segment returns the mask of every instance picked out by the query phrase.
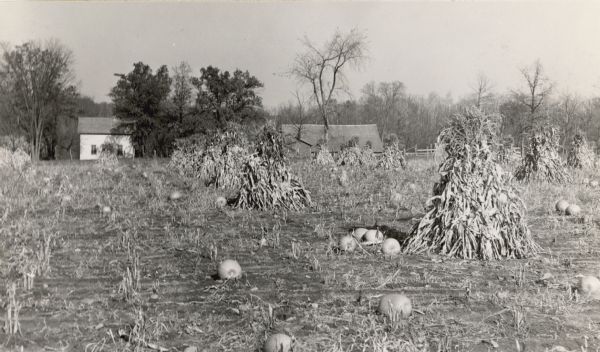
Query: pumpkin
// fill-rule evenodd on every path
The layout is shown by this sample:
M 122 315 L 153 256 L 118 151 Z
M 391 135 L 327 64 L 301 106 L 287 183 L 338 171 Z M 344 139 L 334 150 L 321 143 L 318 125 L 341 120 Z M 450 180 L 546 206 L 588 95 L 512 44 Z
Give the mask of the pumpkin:
M 593 181 L 590 181 L 589 185 L 591 186 L 589 187 L 596 188 L 599 186 L 599 182 L 596 180 L 591 180 Z
M 179 191 L 174 191 L 170 193 L 169 198 L 169 199 L 173 201 L 178 200 L 182 198 L 182 193 Z
M 217 208 L 222 208 L 226 206 L 227 205 L 227 201 L 225 197 L 220 196 L 216 198 L 215 204 Z
M 562 199 L 555 203 L 555 207 L 556 211 L 561 212 L 559 213 L 564 213 L 569 205 L 569 204 L 566 200 Z
M 241 267 L 237 261 L 232 259 L 228 259 L 223 261 L 219 264 L 218 271 L 219 278 L 223 280 L 234 279 L 238 279 L 241 275 L 242 271 Z
M 392 238 L 386 238 L 382 245 L 382 250 L 385 256 L 386 255 L 393 256 L 398 254 L 401 252 L 401 248 L 399 243 L 396 239 Z
M 411 302 L 409 298 L 403 294 L 387 294 L 381 298 L 378 310 L 382 314 L 387 317 L 392 321 L 396 321 L 402 318 L 408 318 L 412 311 L 412 306 Z
M 111 212 L 111 208 L 109 206 L 105 206 L 102 208 L 102 212 L 105 213 L 109 213 Z
M 353 230 L 353 234 L 354 238 L 355 238 L 360 241 L 364 236 L 365 234 L 368 230 L 364 228 L 357 228 Z
M 383 234 L 379 230 L 371 229 L 373 230 L 368 230 L 364 235 L 364 240 L 365 242 L 378 243 L 383 241 Z
M 567 215 L 572 216 L 577 216 L 581 213 L 581 209 L 578 205 L 574 204 L 572 204 L 568 206 L 565 211 Z
M 594 276 L 583 276 L 583 275 L 579 277 L 578 288 L 582 294 L 588 295 L 600 296 L 600 280 Z
M 270 336 L 265 343 L 263 351 L 266 352 L 289 352 L 293 351 L 292 348 L 292 340 L 290 336 L 281 333 L 277 333 Z
M 349 235 L 344 235 L 346 236 L 341 237 L 339 243 L 339 249 L 343 251 L 350 252 L 354 251 L 356 247 L 356 240 L 353 236 Z

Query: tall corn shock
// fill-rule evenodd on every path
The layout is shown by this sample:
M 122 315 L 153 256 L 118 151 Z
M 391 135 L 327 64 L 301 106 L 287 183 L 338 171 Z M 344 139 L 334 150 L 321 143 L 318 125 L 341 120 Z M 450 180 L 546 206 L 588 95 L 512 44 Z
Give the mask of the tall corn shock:
M 354 146 L 349 146 L 341 149 L 337 157 L 337 164 L 341 166 L 356 166 L 373 167 L 377 165 L 378 161 L 374 153 L 371 148 L 366 147 Z
M 571 143 L 571 147 L 568 154 L 567 161 L 567 165 L 572 168 L 585 169 L 592 167 L 594 164 L 595 159 L 595 155 L 593 151 L 589 146 L 585 137 L 582 133 L 575 134 Z
M 240 175 L 245 161 L 250 153 L 245 146 L 247 141 L 244 135 L 233 130 L 217 133 L 207 140 L 196 140 L 196 138 L 191 138 L 179 140 L 170 162 L 168 166 L 178 171 L 181 174 L 190 177 L 197 178 L 204 182 L 207 186 L 214 186 L 217 188 L 237 188 L 240 184 Z
M 406 168 L 406 159 L 403 150 L 400 149 L 398 143 L 393 143 L 393 144 L 386 146 L 381 154 L 378 159 L 377 167 L 382 168 L 388 170 L 397 170 Z
M 439 134 L 438 143 L 443 143 L 447 154 L 446 158 L 439 167 L 440 179 L 434 186 L 434 196 L 429 200 L 425 215 L 413 228 L 404 245 L 405 253 L 435 252 L 440 254 L 467 259 L 476 258 L 486 260 L 505 258 L 522 258 L 535 254 L 540 248 L 533 240 L 524 218 L 525 206 L 507 180 L 502 169 L 496 162 L 492 146 L 496 145 L 495 140 L 496 116 L 487 116 L 473 108 L 462 114 L 453 115 L 450 125 Z
M 240 179 L 240 188 L 238 194 L 233 201 L 233 205 L 238 208 L 263 210 L 279 208 L 291 210 L 300 210 L 312 204 L 310 193 L 306 190 L 298 179 L 291 174 L 283 150 L 283 142 L 279 133 L 266 126 L 258 140 L 256 153 L 245 160 Z
M 321 146 L 316 155 L 314 159 L 314 161 L 317 165 L 324 166 L 335 165 L 335 161 L 331 153 L 326 146 Z
M 515 171 L 515 178 L 519 181 L 529 182 L 530 181 L 536 181 L 563 184 L 572 181 L 571 177 L 567 172 L 564 166 L 558 151 L 559 141 L 560 137 L 558 129 L 554 127 L 545 128 L 533 134 L 530 138 L 528 147 L 521 163 Z

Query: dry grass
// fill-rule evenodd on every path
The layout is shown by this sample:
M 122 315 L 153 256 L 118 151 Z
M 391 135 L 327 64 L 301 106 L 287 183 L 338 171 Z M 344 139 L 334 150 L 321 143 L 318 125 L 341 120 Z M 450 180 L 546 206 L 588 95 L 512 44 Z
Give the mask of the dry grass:
M 600 309 L 597 301 L 579 296 L 574 287 L 576 274 L 598 274 L 600 190 L 582 184 L 582 179 L 593 176 L 583 171 L 575 173 L 572 185 L 520 184 L 516 187 L 527 208 L 527 218 L 532 234 L 544 251 L 533 259 L 496 262 L 452 259 L 429 254 L 384 258 L 377 247 L 366 246 L 352 253 L 337 253 L 334 249 L 337 238 L 357 226 L 384 226 L 388 231 L 407 232 L 414 222 L 396 218 L 397 208 L 388 202 L 391 190 L 399 193 L 407 209 L 422 210 L 437 177 L 430 161 L 409 160 L 406 170 L 397 171 L 345 168 L 350 182 L 346 188 L 330 178 L 330 172 L 307 160 L 290 166 L 312 193 L 315 206 L 302 212 L 284 211 L 265 212 L 216 208 L 213 201 L 224 192 L 185 179 L 166 169 L 166 161 L 137 160 L 102 169 L 91 163 L 51 163 L 38 165 L 21 176 L 10 173 L 0 175 L 9 182 L 0 183 L 0 287 L 0 326 L 9 327 L 0 332 L 0 350 L 131 351 L 183 350 L 194 345 L 201 351 L 258 351 L 269 334 L 282 331 L 296 337 L 295 351 L 544 351 L 560 345 L 571 351 L 596 351 L 600 344 Z M 415 310 L 409 319 L 390 323 L 376 312 L 380 296 L 389 292 L 403 292 L 411 298 Z M 215 279 L 217 263 L 226 258 L 238 259 L 243 271 L 241 280 L 223 282 Z M 588 219 L 555 215 L 553 207 L 558 197 L 580 205 Z M 27 285 L 23 278 L 27 261 L 36 269 L 35 279 Z M 170 202 L 168 195 L 175 189 L 183 191 L 182 199 Z M 119 287 L 128 269 L 132 276 L 119 295 Z M 14 315 L 17 307 L 20 333 L 16 332 Z M 111 214 L 102 214 L 103 205 L 111 206 Z M 10 294 L 10 281 L 15 283 L 15 295 Z M 136 293 L 124 301 L 124 292 Z

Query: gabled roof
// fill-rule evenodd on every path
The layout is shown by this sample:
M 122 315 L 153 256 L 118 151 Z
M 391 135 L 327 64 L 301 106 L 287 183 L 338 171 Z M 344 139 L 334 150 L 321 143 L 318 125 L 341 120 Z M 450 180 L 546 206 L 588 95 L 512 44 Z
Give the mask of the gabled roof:
M 369 141 L 374 152 L 383 152 L 383 144 L 379 134 L 378 129 L 376 124 L 368 124 L 366 125 L 329 125 L 329 134 L 328 147 L 330 151 L 339 151 L 341 147 L 349 142 L 355 135 L 359 140 L 359 146 L 364 147 Z M 324 131 L 324 126 L 317 124 L 307 124 L 299 125 L 285 124 L 281 126 L 281 131 L 286 140 L 294 139 L 311 146 L 315 146 L 323 141 Z
M 121 120 L 113 117 L 79 117 L 78 122 L 78 134 L 130 134 L 130 130 L 129 132 L 128 129 L 121 125 Z

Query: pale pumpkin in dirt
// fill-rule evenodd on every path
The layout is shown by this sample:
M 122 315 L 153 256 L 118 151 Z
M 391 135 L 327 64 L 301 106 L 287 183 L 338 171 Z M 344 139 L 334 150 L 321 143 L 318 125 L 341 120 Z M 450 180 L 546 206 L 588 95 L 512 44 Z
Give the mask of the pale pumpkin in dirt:
M 216 198 L 215 204 L 217 208 L 222 208 L 226 206 L 227 205 L 227 201 L 225 197 L 220 196 Z
M 355 230 L 354 228 L 353 234 L 354 238 L 355 238 L 358 240 L 362 240 L 365 234 L 368 230 L 364 228 L 356 228 Z
M 378 310 L 383 315 L 394 321 L 405 318 L 409 317 L 412 311 L 412 304 L 410 299 L 406 295 L 402 294 L 387 294 L 381 298 Z
M 382 245 L 382 251 L 384 255 L 392 256 L 397 255 L 401 252 L 401 248 L 399 243 L 396 239 L 392 238 L 389 238 L 385 239 Z
M 293 351 L 292 346 L 292 340 L 290 336 L 281 333 L 277 333 L 270 336 L 265 343 L 263 350 L 265 352 L 289 352 Z
M 587 296 L 591 296 L 595 298 L 600 298 L 600 280 L 594 276 L 589 275 L 585 276 L 581 275 L 579 278 L 578 288 L 581 294 Z
M 339 241 L 339 248 L 341 251 L 350 252 L 354 251 L 356 247 L 356 240 L 353 236 L 349 235 L 344 235 L 346 236 L 341 237 Z
M 169 199 L 173 201 L 181 199 L 183 195 L 182 194 L 180 191 L 174 191 L 170 193 L 169 198 Z
M 581 213 L 581 209 L 578 205 L 574 204 L 571 204 L 566 208 L 565 213 L 570 216 L 577 216 Z
M 378 230 L 372 229 L 373 230 L 368 230 L 364 235 L 363 241 L 373 243 L 378 243 L 383 241 L 383 236 L 382 232 Z
M 240 264 L 235 260 L 231 259 L 227 259 L 220 263 L 218 269 L 218 274 L 220 279 L 225 280 L 232 279 L 236 279 L 241 276 L 242 270 Z
M 561 212 L 559 213 L 564 213 L 569 205 L 569 204 L 566 200 L 562 199 L 555 203 L 555 207 L 556 211 Z

